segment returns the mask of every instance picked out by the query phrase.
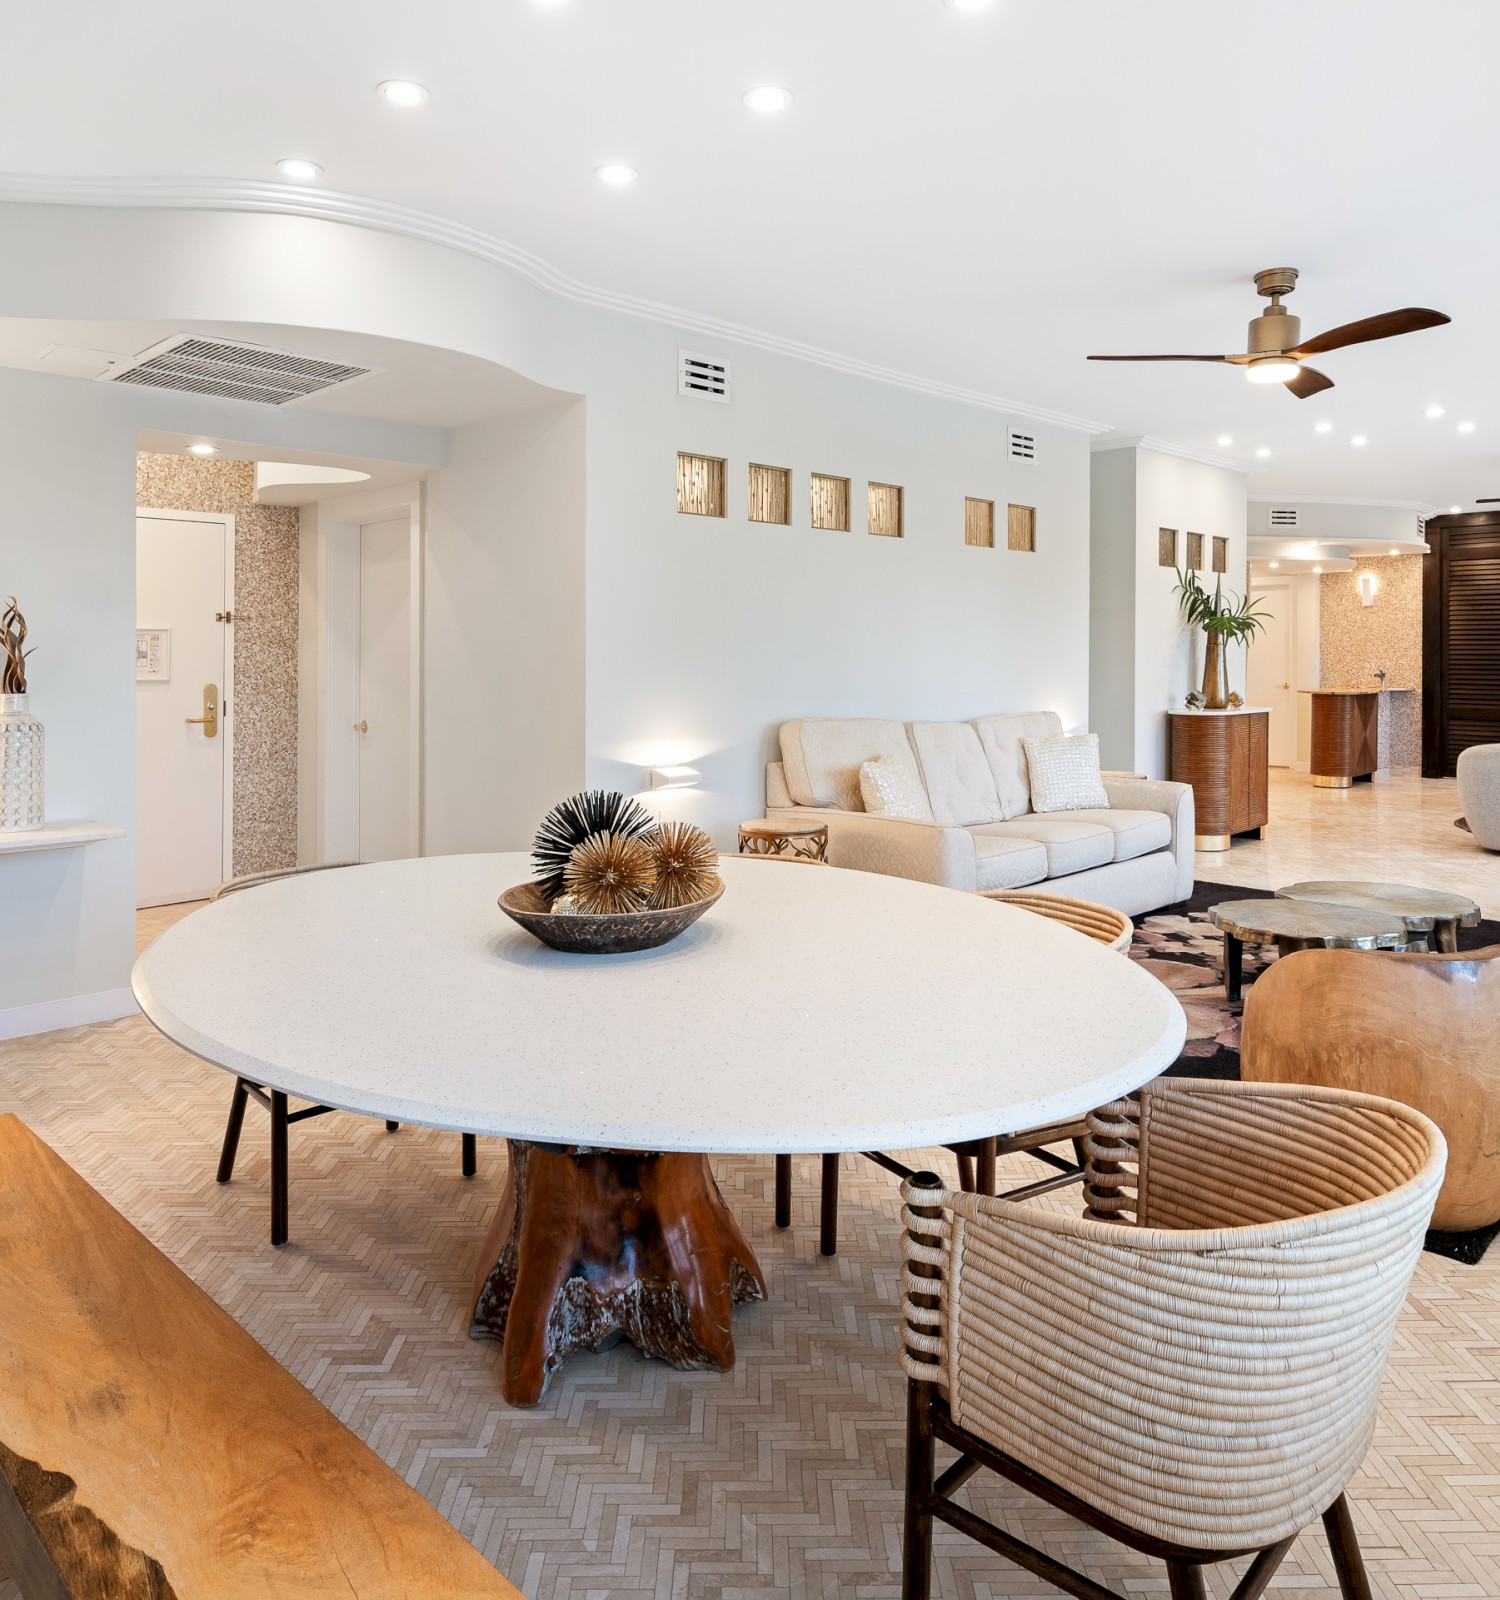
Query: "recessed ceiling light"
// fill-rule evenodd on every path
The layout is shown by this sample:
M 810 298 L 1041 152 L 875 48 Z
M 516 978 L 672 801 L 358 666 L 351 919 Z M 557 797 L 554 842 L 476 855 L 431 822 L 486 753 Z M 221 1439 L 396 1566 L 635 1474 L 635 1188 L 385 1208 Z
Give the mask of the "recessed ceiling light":
M 792 102 L 792 94 L 781 86 L 765 85 L 752 88 L 743 95 L 743 103 L 751 110 L 765 114 L 773 114 L 785 110 Z
M 388 102 L 398 107 L 409 108 L 424 104 L 429 98 L 429 92 L 420 84 L 407 80 L 386 80 L 377 85 L 377 93 Z
M 1267 458 L 1271 455 L 1271 451 L 1267 448 L 1258 448 L 1255 453 L 1258 458 Z
M 596 176 L 607 185 L 618 187 L 628 186 L 636 181 L 639 175 L 636 169 L 628 165 L 620 163 L 608 163 L 596 168 Z
M 944 0 L 945 6 L 956 11 L 967 12 L 977 11 L 987 8 L 994 0 Z
M 1476 427 L 1475 423 L 1471 421 L 1465 421 L 1457 424 L 1457 431 L 1461 433 L 1468 433 L 1474 431 Z
M 1273 560 L 1268 563 L 1270 568 L 1275 569 L 1279 568 L 1280 562 Z
M 1388 551 L 1389 556 L 1397 556 L 1401 553 L 1399 549 L 1393 548 Z
M 1327 433 L 1332 431 L 1333 424 L 1329 421 L 1325 420 L 1315 424 L 1315 431 L 1322 433 Z
M 195 443 L 187 446 L 187 451 L 195 456 L 206 457 L 215 455 L 219 453 L 218 447 L 208 443 Z
M 1428 419 L 1436 419 L 1442 417 L 1445 413 L 1445 408 L 1440 405 L 1433 404 L 1427 407 L 1424 414 Z
M 1356 447 L 1361 447 L 1368 443 L 1367 437 L 1363 435 L 1356 435 L 1351 437 L 1350 444 Z
M 1450 514 L 1461 514 L 1461 506 L 1457 505 L 1452 505 L 1450 508 Z
M 1223 434 L 1217 437 L 1216 442 L 1217 446 L 1229 446 L 1233 444 L 1232 436 L 1227 434 Z
M 315 181 L 322 173 L 322 168 L 316 163 L 300 158 L 283 158 L 276 163 L 277 171 L 284 177 L 301 182 Z
M 1321 575 L 1323 571 L 1322 566 L 1315 566 L 1313 570 L 1316 575 Z

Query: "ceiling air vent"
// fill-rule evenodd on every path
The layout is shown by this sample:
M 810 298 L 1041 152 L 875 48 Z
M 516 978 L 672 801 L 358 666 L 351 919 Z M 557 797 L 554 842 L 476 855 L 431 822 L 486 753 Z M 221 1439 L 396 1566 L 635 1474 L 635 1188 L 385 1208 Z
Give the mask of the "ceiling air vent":
M 730 364 L 705 355 L 679 349 L 678 395 L 691 396 L 726 404 L 730 403 Z
M 1036 444 L 1034 435 L 1012 429 L 1009 433 L 1009 457 L 1013 460 L 1032 462 L 1036 460 Z
M 1425 541 L 1427 528 L 1427 518 L 1419 516 L 1417 520 L 1417 536 L 1419 541 Z
M 1296 528 L 1299 524 L 1299 508 L 1293 507 L 1271 507 L 1268 511 L 1268 526 L 1272 528 Z
M 282 405 L 366 375 L 375 370 L 269 348 L 180 335 L 102 376 L 102 381 L 127 383 L 201 395 Z

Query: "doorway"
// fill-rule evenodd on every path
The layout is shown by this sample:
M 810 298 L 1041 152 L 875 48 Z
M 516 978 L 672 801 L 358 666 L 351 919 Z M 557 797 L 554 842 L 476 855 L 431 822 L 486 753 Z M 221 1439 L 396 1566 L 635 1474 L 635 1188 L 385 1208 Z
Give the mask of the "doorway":
M 1291 592 L 1288 585 L 1253 585 L 1252 597 L 1266 601 L 1262 629 L 1249 644 L 1247 655 L 1247 703 L 1268 708 L 1268 764 L 1274 767 L 1291 768 L 1296 761 L 1297 721 L 1293 686 L 1293 651 L 1294 635 Z
M 148 510 L 137 514 L 137 902 L 142 908 L 204 898 L 232 875 L 232 811 L 234 518 L 228 515 Z

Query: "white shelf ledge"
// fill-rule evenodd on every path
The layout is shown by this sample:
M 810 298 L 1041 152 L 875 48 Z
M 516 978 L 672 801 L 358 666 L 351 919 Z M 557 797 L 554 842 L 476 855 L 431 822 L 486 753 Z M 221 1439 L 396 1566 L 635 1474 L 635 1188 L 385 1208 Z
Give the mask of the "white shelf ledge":
M 90 819 L 50 822 L 35 830 L 15 831 L 0 830 L 0 855 L 77 847 L 104 840 L 124 837 L 125 829 Z

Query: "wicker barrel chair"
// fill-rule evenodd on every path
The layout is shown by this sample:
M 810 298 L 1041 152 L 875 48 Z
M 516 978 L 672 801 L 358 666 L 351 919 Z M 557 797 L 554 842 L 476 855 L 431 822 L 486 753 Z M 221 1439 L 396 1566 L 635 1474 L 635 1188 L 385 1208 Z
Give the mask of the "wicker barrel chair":
M 1260 1597 L 1300 1530 L 1322 1516 L 1345 1600 L 1370 1600 L 1344 1490 L 1369 1446 L 1387 1352 L 1444 1171 L 1445 1141 L 1432 1121 L 1394 1102 L 1326 1088 L 1169 1079 L 1093 1114 L 1085 1140 L 1087 1216 L 953 1191 L 927 1173 L 904 1183 L 903 1364 L 909 1383 L 904 1600 L 927 1600 L 933 1518 L 944 1520 L 1080 1600 L 1111 1600 L 1112 1592 L 951 1501 L 951 1494 L 982 1465 L 1132 1548 L 1166 1561 L 1173 1600 L 1203 1600 L 1205 1564 L 1254 1554 L 1233 1600 Z M 935 1442 L 958 1449 L 959 1459 L 934 1479 Z

